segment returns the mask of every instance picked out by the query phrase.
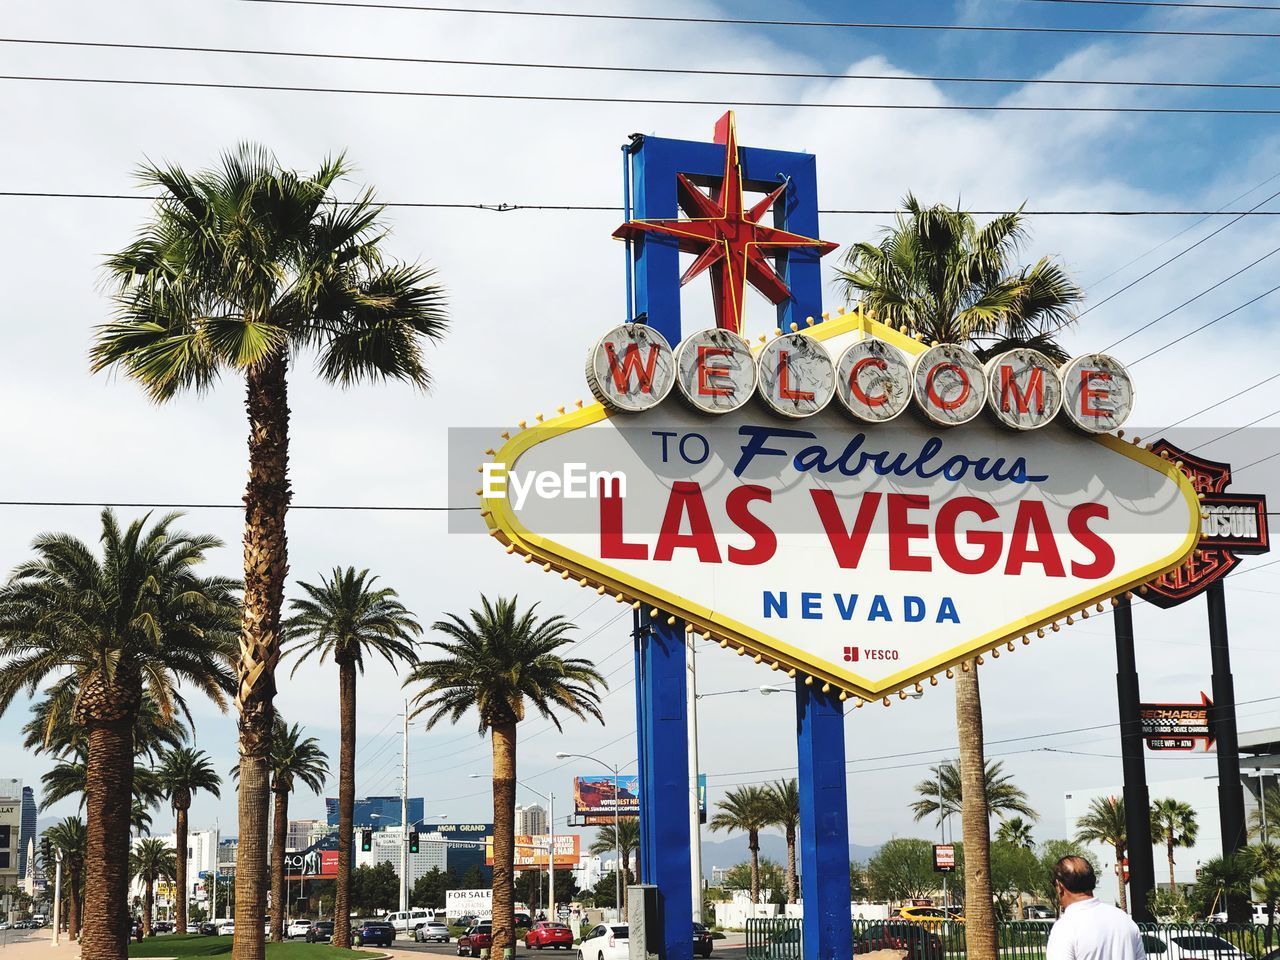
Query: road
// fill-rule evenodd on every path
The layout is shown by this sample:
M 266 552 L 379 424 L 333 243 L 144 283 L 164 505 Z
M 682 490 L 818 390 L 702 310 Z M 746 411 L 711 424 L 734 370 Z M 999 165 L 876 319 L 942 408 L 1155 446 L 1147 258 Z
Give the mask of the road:
M 428 944 L 420 944 L 405 938 L 397 938 L 394 945 L 396 950 L 420 954 L 433 955 L 440 958 L 457 958 L 457 948 L 455 943 L 445 944 L 434 943 Z M 730 934 L 728 939 L 715 941 L 712 960 L 745 960 L 745 940 L 741 934 Z M 520 943 L 517 952 L 517 956 L 523 956 L 531 960 L 535 957 L 551 960 L 562 958 L 569 960 L 576 960 L 576 951 L 570 953 L 555 950 L 543 951 L 528 950 Z

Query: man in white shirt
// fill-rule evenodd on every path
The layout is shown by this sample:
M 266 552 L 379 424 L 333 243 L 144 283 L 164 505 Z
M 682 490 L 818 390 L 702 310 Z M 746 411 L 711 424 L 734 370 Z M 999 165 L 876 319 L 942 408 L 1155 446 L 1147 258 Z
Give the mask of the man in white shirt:
M 1052 874 L 1062 914 L 1052 928 L 1047 945 L 1046 960 L 1146 960 L 1140 932 L 1128 914 L 1095 898 L 1093 894 L 1097 879 L 1090 863 L 1082 857 L 1070 856 L 1059 859 Z

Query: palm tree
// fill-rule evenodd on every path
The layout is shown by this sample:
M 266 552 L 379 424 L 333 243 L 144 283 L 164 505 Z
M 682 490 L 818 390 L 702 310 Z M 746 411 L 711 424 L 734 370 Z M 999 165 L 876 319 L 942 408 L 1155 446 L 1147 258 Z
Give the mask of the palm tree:
M 197 575 L 196 568 L 221 542 L 212 536 L 187 534 L 173 529 L 175 514 L 151 524 L 143 517 L 122 529 L 111 510 L 102 511 L 101 559 L 89 545 L 67 534 L 42 534 L 34 543 L 36 557 L 19 565 L 0 591 L 0 714 L 21 691 L 29 694 L 47 680 L 56 687 L 71 677 L 79 688 L 71 720 L 85 730 L 86 749 L 84 775 L 87 822 L 83 960 L 118 960 L 128 944 L 120 919 L 127 910 L 129 836 L 135 771 L 134 731 L 143 701 L 151 698 L 166 719 L 186 710 L 178 684 L 188 684 L 223 706 L 234 681 L 229 666 L 237 611 L 232 580 Z
M 363 381 L 402 380 L 423 388 L 431 382 L 421 353 L 423 342 L 440 338 L 445 331 L 444 298 L 429 269 L 387 261 L 381 246 L 388 230 L 369 190 L 343 205 L 330 192 L 351 169 L 343 157 L 327 160 L 311 177 L 283 169 L 268 150 L 246 145 L 222 156 L 219 168 L 191 174 L 177 167 L 143 166 L 139 180 L 160 192 L 152 216 L 133 243 L 107 260 L 106 269 L 116 288 L 117 319 L 98 328 L 91 356 L 94 371 L 121 368 L 159 402 L 190 388 L 204 393 L 224 370 L 244 379 L 249 427 L 249 469 L 245 494 L 244 571 L 245 589 L 237 670 L 241 782 L 234 960 L 262 960 L 272 719 L 276 664 L 280 655 L 280 619 L 288 567 L 286 515 L 290 499 L 287 367 L 307 347 L 318 352 L 317 372 L 324 381 L 345 386 Z
M 914 788 L 921 798 L 912 804 L 915 820 L 919 821 L 937 814 L 939 822 L 944 818 L 960 814 L 962 809 L 962 784 L 960 771 L 954 763 L 946 762 L 931 768 L 931 777 L 920 781 Z M 1003 773 L 1003 761 L 990 761 L 985 762 L 985 799 L 988 816 L 996 815 L 1003 819 L 1007 814 L 1014 814 L 1034 820 L 1038 818 L 1037 812 L 1028 805 L 1026 792 L 1013 783 L 1011 774 Z
M 414 661 L 414 639 L 422 629 L 391 588 L 375 587 L 377 578 L 348 566 L 345 570 L 337 568 L 318 585 L 298 582 L 307 597 L 290 601 L 292 614 L 284 625 L 290 644 L 285 654 L 299 653 L 293 672 L 310 656 L 317 655 L 321 664 L 331 657 L 338 667 L 340 724 L 338 866 L 335 893 L 335 924 L 333 944 L 350 947 L 349 921 L 352 874 L 352 842 L 355 794 L 354 773 L 355 763 L 357 676 L 363 673 L 366 656 L 380 656 L 393 666 Z
M 516 597 L 491 601 L 482 594 L 480 609 L 471 609 L 468 620 L 453 613 L 432 626 L 447 639 L 425 641 L 442 653 L 438 659 L 420 661 L 405 682 L 426 685 L 413 696 L 411 717 L 430 711 L 425 724 L 430 728 L 447 716 L 454 724 L 474 706 L 478 715 L 480 736 L 490 731 L 492 744 L 494 847 L 492 908 L 493 926 L 492 955 L 500 957 L 514 948 L 513 878 L 517 724 L 525 718 L 527 702 L 560 730 L 559 710 L 583 720 L 591 716 L 603 723 L 599 689 L 608 685 L 589 660 L 561 656 L 557 651 L 569 644 L 574 625 L 560 615 L 539 619 L 536 603 L 521 613 Z
M 163 793 L 168 799 L 175 816 L 176 865 L 175 884 L 177 891 L 177 907 L 175 915 L 175 929 L 180 933 L 186 933 L 188 918 L 188 883 L 187 876 L 188 824 L 189 811 L 194 793 L 201 790 L 220 798 L 220 779 L 210 759 L 204 751 L 182 746 L 164 751 L 160 756 L 156 775 Z
M 303 737 L 300 725 L 289 725 L 277 715 L 272 740 L 272 790 L 274 802 L 271 869 L 272 902 L 271 921 L 271 940 L 280 943 L 284 938 L 285 868 L 284 862 L 288 829 L 288 810 L 289 798 L 296 784 L 300 783 L 317 794 L 322 790 L 329 773 L 326 755 L 315 737 Z
M 142 924 L 144 937 L 153 936 L 151 927 L 154 902 L 154 888 L 156 881 L 161 879 L 174 880 L 177 871 L 175 850 L 161 839 L 148 837 L 139 841 L 130 853 L 129 867 L 130 875 L 142 882 L 144 887 Z
M 71 721 L 77 691 L 73 684 L 66 682 L 75 678 L 68 676 L 48 690 L 46 695 L 32 705 L 30 718 L 23 726 L 23 747 L 34 753 L 47 753 L 63 759 L 78 749 L 82 758 L 86 732 Z M 187 727 L 180 716 L 162 717 L 156 704 L 149 700 L 144 700 L 138 714 L 134 732 L 135 753 L 154 759 L 163 749 L 180 747 L 189 738 Z
M 619 817 L 616 831 L 613 823 L 601 825 L 588 851 L 592 855 L 601 856 L 620 852 L 621 863 L 617 868 L 622 870 L 624 887 L 642 880 L 634 879 L 631 867 L 633 857 L 636 864 L 636 877 L 640 871 L 639 853 L 640 839 L 640 824 L 637 816 Z M 625 902 L 620 907 L 625 916 L 627 906 Z
M 1121 910 L 1127 910 L 1126 890 L 1122 865 L 1126 856 L 1127 844 L 1127 829 L 1124 800 L 1120 797 L 1095 797 L 1091 802 L 1088 812 L 1077 821 L 1076 842 L 1081 843 L 1100 843 L 1110 845 L 1114 851 L 1118 891 L 1118 904 Z
M 1266 839 L 1270 840 L 1272 836 L 1280 836 L 1280 803 L 1280 795 L 1274 790 L 1267 794 L 1264 801 L 1250 810 L 1248 828 L 1250 838 L 1262 838 L 1265 826 Z
M 798 878 L 796 860 L 796 841 L 800 818 L 800 804 L 797 778 L 786 780 L 780 780 L 767 787 L 770 820 L 769 824 L 783 829 L 787 845 L 786 882 L 789 903 L 796 903 L 798 899 Z
M 61 853 L 63 868 L 67 874 L 64 889 L 67 902 L 67 927 L 69 939 L 74 941 L 80 934 L 80 913 L 82 882 L 86 845 L 86 830 L 84 822 L 78 817 L 66 817 L 57 824 L 46 829 L 44 836 L 48 838 L 52 847 Z M 46 867 L 48 873 L 54 868 Z
M 1238 898 L 1247 898 L 1250 894 L 1252 874 L 1252 858 L 1246 848 L 1226 857 L 1216 857 L 1199 864 L 1195 890 L 1203 906 L 1205 915 L 1213 914 L 1220 906 Z
M 1254 883 L 1253 891 L 1260 901 L 1266 904 L 1267 912 L 1267 935 L 1266 943 L 1270 945 L 1274 927 L 1277 902 L 1280 902 L 1280 846 L 1272 842 L 1249 844 L 1245 849 Z
M 1054 332 L 1072 320 L 1072 308 L 1084 295 L 1061 267 L 1043 258 L 1030 268 L 1013 265 L 1025 231 L 1021 211 L 999 216 L 980 228 L 971 214 L 939 205 L 924 207 L 909 193 L 893 227 L 886 229 L 879 244 L 861 242 L 850 247 L 840 274 L 848 301 L 857 300 L 880 319 L 926 341 L 974 345 L 982 361 L 1019 345 L 1037 349 L 1054 361 L 1065 360 L 1065 354 L 1054 340 Z M 963 790 L 963 832 L 965 844 L 966 944 L 969 960 L 995 960 L 997 950 L 990 874 L 989 813 L 984 808 L 984 754 L 980 691 L 976 660 L 963 663 L 955 676 L 957 729 Z
M 753 908 L 758 901 L 760 889 L 759 834 L 762 829 L 771 824 L 771 808 L 769 792 L 766 788 L 755 786 L 742 786 L 727 792 L 723 800 L 717 802 L 717 812 L 712 816 L 709 825 L 713 831 L 739 831 L 747 833 L 749 850 L 751 854 L 751 892 Z
M 65 799 L 78 796 L 80 809 L 84 808 L 86 800 L 86 775 L 88 764 L 88 751 L 86 743 L 80 742 L 69 751 L 69 755 L 56 761 L 54 766 L 42 775 L 42 805 L 47 806 Z M 144 818 L 149 825 L 150 819 L 145 811 L 156 804 L 162 795 L 155 772 L 145 767 L 135 766 L 132 787 L 132 806 L 142 814 L 133 814 L 133 828 L 138 829 Z
M 1195 810 L 1190 805 L 1172 798 L 1163 798 L 1153 802 L 1150 815 L 1153 842 L 1165 844 L 1169 869 L 1170 890 L 1177 891 L 1174 875 L 1174 851 L 1176 847 L 1191 847 L 1195 842 L 1199 830 Z
M 1032 835 L 1032 824 L 1020 817 L 1015 816 L 1001 823 L 995 836 L 998 841 L 1004 842 L 1028 849 L 1033 849 L 1035 845 Z

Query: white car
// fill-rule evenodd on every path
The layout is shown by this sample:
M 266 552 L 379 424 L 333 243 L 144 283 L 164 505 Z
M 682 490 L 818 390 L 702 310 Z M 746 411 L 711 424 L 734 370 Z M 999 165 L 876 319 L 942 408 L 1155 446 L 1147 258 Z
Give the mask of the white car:
M 394 927 L 398 933 L 411 934 L 419 927 L 433 920 L 435 915 L 432 911 L 419 908 L 401 912 L 393 912 L 386 915 L 383 919 Z
M 235 919 L 227 918 L 215 921 L 217 935 L 223 936 L 228 935 L 234 935 L 235 929 Z
M 630 928 L 625 924 L 613 923 L 597 925 L 584 934 L 577 953 L 578 960 L 628 960 L 629 956 L 628 933 Z
M 1250 960 L 1249 955 L 1228 941 L 1213 934 L 1196 932 L 1176 933 L 1170 936 L 1162 930 L 1160 935 L 1144 934 L 1142 938 L 1148 960 Z
M 433 942 L 450 943 L 449 927 L 444 923 L 432 920 L 418 926 L 414 932 L 414 940 L 418 942 Z
M 288 924 L 285 933 L 286 938 L 291 939 L 298 937 L 306 937 L 312 925 L 311 919 L 295 919 Z

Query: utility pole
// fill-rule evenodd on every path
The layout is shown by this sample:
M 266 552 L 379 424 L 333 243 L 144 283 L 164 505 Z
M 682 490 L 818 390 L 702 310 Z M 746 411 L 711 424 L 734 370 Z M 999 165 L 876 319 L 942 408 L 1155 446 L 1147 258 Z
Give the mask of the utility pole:
M 62 866 L 63 855 L 60 848 L 56 852 L 55 883 L 53 909 L 53 931 L 52 946 L 56 948 L 59 944 L 61 919 L 60 915 Z
M 554 886 L 555 880 L 555 845 L 554 792 L 548 790 L 548 870 L 549 874 L 548 917 L 550 921 L 556 921 L 556 899 Z
M 402 913 L 408 910 L 409 889 L 408 884 L 408 854 L 409 840 L 408 807 L 408 754 L 409 708 L 407 698 L 404 703 L 402 743 L 401 808 L 401 821 L 400 870 L 401 876 L 399 908 Z M 408 926 L 406 920 L 406 931 Z

